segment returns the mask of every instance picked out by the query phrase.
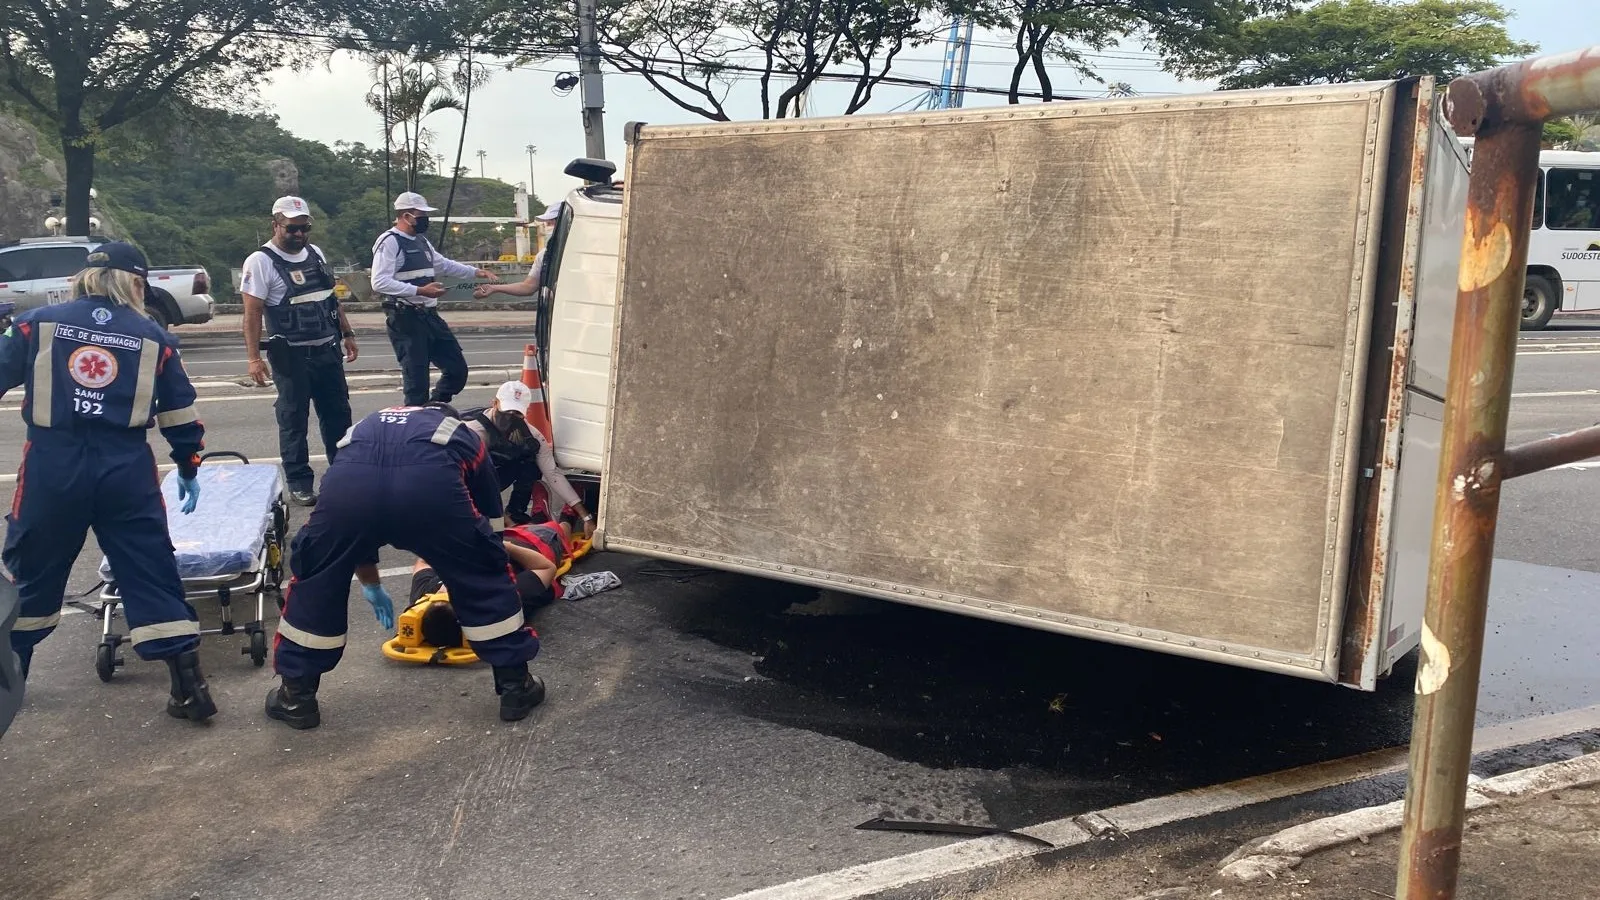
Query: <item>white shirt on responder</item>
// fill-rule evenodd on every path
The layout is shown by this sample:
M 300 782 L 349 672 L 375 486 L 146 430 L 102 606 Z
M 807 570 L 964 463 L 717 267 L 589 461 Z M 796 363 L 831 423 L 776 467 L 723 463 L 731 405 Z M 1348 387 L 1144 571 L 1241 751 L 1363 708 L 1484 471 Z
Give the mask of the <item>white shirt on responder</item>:
M 403 256 L 402 244 L 412 238 L 397 229 L 392 228 L 382 234 L 374 244 L 371 278 L 373 291 L 380 295 L 408 298 L 409 302 L 422 307 L 437 307 L 437 299 L 417 296 L 417 287 L 394 279 Z M 476 269 L 442 256 L 429 242 L 430 260 L 437 275 L 461 278 L 470 278 L 476 276 Z M 390 236 L 398 234 L 399 240 Z
M 278 272 L 268 254 L 273 253 L 288 263 L 296 264 L 305 262 L 311 249 L 315 249 L 319 257 L 325 261 L 326 257 L 317 245 L 308 245 L 308 249 L 303 249 L 296 253 L 287 253 L 275 247 L 258 249 L 247 258 L 242 267 L 241 293 L 259 298 L 269 307 L 280 305 L 288 296 L 289 286 Z M 308 343 L 314 347 L 335 340 L 336 335 Z

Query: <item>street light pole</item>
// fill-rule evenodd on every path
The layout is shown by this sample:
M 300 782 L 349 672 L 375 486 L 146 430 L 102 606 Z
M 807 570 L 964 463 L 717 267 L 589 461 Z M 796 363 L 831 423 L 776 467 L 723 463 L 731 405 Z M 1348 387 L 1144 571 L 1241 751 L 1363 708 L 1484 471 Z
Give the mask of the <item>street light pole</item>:
M 529 172 L 528 193 L 530 197 L 536 196 L 534 185 L 534 159 L 537 149 L 536 145 L 530 144 L 526 146 L 529 160 Z

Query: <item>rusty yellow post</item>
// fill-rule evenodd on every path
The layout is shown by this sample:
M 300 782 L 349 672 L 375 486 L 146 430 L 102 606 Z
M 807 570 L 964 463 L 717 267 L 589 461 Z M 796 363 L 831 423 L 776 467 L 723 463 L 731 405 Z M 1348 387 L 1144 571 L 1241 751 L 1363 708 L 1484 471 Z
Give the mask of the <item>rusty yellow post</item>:
M 1396 900 L 1451 900 L 1455 895 L 1501 481 L 1566 458 L 1595 439 L 1586 434 L 1552 445 L 1506 453 L 1505 439 L 1543 119 L 1600 106 L 1600 47 L 1588 51 L 1529 61 L 1459 79 L 1450 85 L 1447 114 L 1459 136 L 1475 135 L 1447 392 L 1434 527 Z
M 1538 171 L 1539 126 L 1518 125 L 1479 135 L 1474 150 L 1446 406 L 1428 590 L 1411 751 L 1411 781 L 1407 796 L 1397 900 L 1434 900 L 1453 897 L 1462 829 L 1500 487 L 1513 364 L 1519 327 L 1534 183 L 1528 173 Z

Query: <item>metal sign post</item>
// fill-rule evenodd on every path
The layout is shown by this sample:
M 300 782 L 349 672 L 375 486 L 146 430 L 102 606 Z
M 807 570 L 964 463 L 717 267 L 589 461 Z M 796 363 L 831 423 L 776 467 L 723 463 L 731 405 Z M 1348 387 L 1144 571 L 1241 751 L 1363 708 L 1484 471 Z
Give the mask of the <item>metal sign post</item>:
M 1396 900 L 1450 900 L 1455 897 L 1500 489 L 1503 480 L 1600 454 L 1600 426 L 1507 450 L 1505 440 L 1543 121 L 1549 118 L 1600 108 L 1600 46 L 1583 51 L 1531 60 L 1457 79 L 1449 87 L 1446 112 L 1459 137 L 1475 136 L 1446 402 L 1427 597 Z

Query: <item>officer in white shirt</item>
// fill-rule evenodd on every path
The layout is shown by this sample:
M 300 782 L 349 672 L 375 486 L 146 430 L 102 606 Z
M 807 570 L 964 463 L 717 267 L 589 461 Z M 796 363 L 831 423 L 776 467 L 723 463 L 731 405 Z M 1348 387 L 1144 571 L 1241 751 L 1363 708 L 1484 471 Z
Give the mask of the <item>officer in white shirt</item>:
M 405 191 L 393 203 L 397 214 L 394 227 L 380 235 L 373 247 L 372 286 L 386 310 L 387 330 L 401 368 L 405 406 L 421 406 L 428 402 L 448 402 L 464 388 L 469 371 L 458 341 L 438 312 L 437 303 L 447 289 L 435 279 L 439 275 L 495 281 L 499 278 L 487 269 L 475 268 L 443 257 L 424 236 L 430 225 L 429 213 L 437 211 L 420 194 Z M 437 365 L 441 373 L 437 385 L 429 392 L 429 364 Z
M 282 466 L 292 502 L 304 506 L 315 505 L 314 474 L 309 464 L 307 432 L 311 407 L 315 406 L 328 463 L 334 462 L 338 442 L 353 423 L 344 364 L 357 360 L 358 348 L 353 332 L 335 294 L 335 279 L 320 248 L 308 243 L 311 221 L 309 205 L 297 196 L 280 197 L 272 207 L 273 239 L 246 259 L 243 268 L 244 332 L 250 375 L 258 386 L 267 384 L 269 363 L 278 394 L 276 408 Z

